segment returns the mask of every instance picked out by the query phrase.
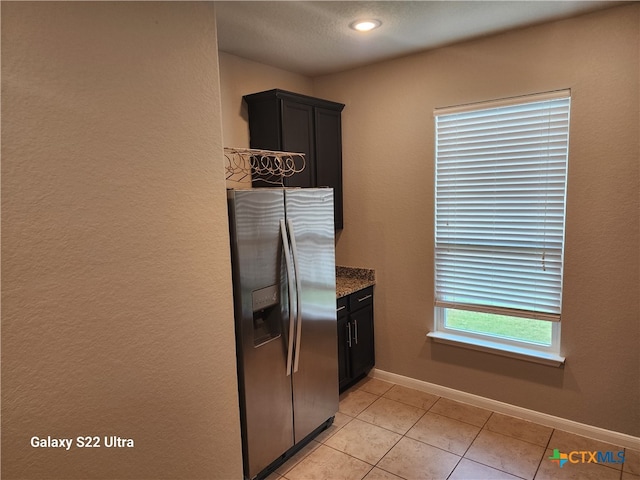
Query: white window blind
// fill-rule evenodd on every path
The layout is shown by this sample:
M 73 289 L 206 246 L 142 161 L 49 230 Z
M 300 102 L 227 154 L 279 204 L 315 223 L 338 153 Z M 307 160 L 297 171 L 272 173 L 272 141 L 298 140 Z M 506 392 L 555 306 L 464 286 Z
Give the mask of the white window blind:
M 436 129 L 435 306 L 555 321 L 560 321 L 561 305 L 566 183 L 570 106 L 570 91 L 562 91 L 487 104 L 441 109 L 434 111 Z

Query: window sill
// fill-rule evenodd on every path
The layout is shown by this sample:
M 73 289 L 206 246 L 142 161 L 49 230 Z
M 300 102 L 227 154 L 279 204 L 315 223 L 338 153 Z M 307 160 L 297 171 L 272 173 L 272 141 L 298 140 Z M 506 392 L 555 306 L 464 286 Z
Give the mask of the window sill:
M 565 363 L 565 357 L 558 355 L 517 346 L 507 346 L 498 343 L 485 340 L 476 339 L 454 334 L 442 332 L 429 332 L 426 336 L 438 343 L 448 344 L 456 346 L 518 359 L 550 366 L 559 367 Z

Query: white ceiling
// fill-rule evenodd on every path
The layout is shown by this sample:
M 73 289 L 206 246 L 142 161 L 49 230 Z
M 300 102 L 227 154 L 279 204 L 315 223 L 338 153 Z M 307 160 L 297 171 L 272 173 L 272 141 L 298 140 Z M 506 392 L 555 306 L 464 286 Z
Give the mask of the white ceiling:
M 216 1 L 219 49 L 224 52 L 300 74 L 314 76 L 331 73 L 468 39 L 615 6 L 622 2 L 602 1 L 483 1 L 396 1 Z M 348 26 L 353 20 L 364 17 L 382 20 L 382 27 L 365 34 L 351 30 Z

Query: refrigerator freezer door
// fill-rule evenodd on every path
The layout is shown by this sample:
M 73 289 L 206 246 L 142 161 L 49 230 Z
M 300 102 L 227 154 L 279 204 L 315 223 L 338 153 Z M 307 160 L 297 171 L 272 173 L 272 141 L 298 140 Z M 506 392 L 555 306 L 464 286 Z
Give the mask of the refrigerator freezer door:
M 286 273 L 283 257 L 283 245 L 280 228 L 280 220 L 285 218 L 283 190 L 260 189 L 256 190 L 232 190 L 228 192 L 234 287 L 234 298 L 237 350 L 245 472 L 251 479 L 287 450 L 293 446 L 293 418 L 291 377 L 286 375 L 287 362 L 289 303 Z
M 293 393 L 295 442 L 300 441 L 338 411 L 337 322 L 336 318 L 334 229 L 333 214 L 333 189 L 285 189 L 287 223 L 289 227 L 289 235 L 295 238 L 298 269 L 296 273 L 301 290 L 299 305 L 301 318 L 296 335 L 299 340 L 296 344 L 298 371 L 293 374 Z

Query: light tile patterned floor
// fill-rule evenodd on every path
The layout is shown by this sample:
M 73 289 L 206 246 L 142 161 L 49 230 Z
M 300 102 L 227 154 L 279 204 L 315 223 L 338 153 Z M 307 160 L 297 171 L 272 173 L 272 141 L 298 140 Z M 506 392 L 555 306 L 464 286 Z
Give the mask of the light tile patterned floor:
M 547 479 L 568 480 L 640 480 L 640 452 L 625 449 L 625 464 L 566 463 L 563 469 L 549 459 L 556 447 L 560 452 L 583 451 L 620 452 L 623 448 L 414 390 L 372 378 L 367 378 L 341 396 L 339 411 L 332 426 L 324 432 L 270 476 L 268 480 L 415 480 L 424 479 L 447 480 Z

